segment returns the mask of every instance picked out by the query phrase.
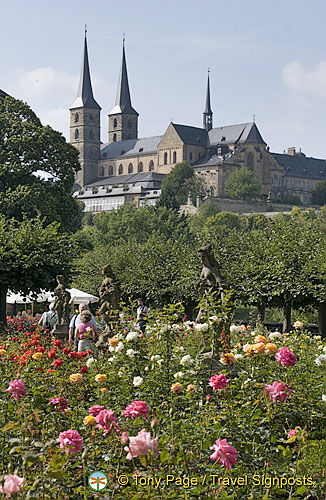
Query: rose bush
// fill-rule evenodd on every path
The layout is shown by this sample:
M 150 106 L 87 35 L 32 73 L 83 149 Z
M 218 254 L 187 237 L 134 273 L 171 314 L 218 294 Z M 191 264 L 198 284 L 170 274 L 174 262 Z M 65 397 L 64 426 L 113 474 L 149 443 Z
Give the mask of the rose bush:
M 94 360 L 92 351 L 74 354 L 69 347 L 53 341 L 48 332 L 41 332 L 35 324 L 15 320 L 8 323 L 9 329 L 0 339 L 0 404 L 0 486 L 5 494 L 30 499 L 78 499 L 95 498 L 88 485 L 88 475 L 100 469 L 108 475 L 109 497 L 117 499 L 222 498 L 237 499 L 298 499 L 321 500 L 325 495 L 326 420 L 325 365 L 322 360 L 326 350 L 325 341 L 300 329 L 285 335 L 245 327 L 231 326 L 216 311 L 199 326 L 186 320 L 179 322 L 180 309 L 170 306 L 150 321 L 144 334 L 136 333 L 133 320 L 123 322 L 116 330 L 106 349 Z M 295 484 L 255 484 L 253 476 L 278 478 L 282 477 L 299 479 Z M 154 477 L 161 482 L 158 488 L 136 484 L 135 475 L 144 478 Z M 196 478 L 189 487 L 165 480 L 168 473 L 176 478 Z M 214 359 L 203 355 L 203 343 L 214 346 Z M 128 475 L 128 485 L 120 486 L 117 479 L 122 473 Z M 246 476 L 246 484 L 234 482 Z M 133 354 L 126 354 L 132 343 Z

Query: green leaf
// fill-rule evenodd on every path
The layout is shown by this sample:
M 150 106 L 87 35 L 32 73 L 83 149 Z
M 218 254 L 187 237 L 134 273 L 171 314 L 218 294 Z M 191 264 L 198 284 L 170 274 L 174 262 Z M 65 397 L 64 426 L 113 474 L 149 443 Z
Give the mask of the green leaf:
M 165 449 L 161 451 L 160 456 L 160 460 L 162 463 L 166 462 L 169 458 L 170 454 L 169 454 L 168 450 Z

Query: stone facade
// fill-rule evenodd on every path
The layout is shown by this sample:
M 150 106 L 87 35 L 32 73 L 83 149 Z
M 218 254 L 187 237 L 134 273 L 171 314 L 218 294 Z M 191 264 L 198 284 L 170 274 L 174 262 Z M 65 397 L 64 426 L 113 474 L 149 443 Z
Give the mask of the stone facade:
M 70 141 L 80 152 L 81 171 L 76 176 L 76 190 L 82 190 L 99 182 L 104 187 L 110 185 L 110 178 L 114 177 L 151 172 L 168 174 L 176 164 L 184 161 L 193 166 L 195 173 L 205 180 L 209 197 L 222 198 L 226 196 L 225 183 L 230 173 L 244 166 L 253 172 L 254 176 L 261 184 L 261 195 L 267 200 L 282 200 L 289 196 L 295 196 L 305 204 L 310 204 L 310 193 L 319 181 L 326 179 L 325 161 L 307 157 L 301 151 L 297 154 L 294 148 L 290 148 L 287 154 L 271 153 L 254 122 L 213 128 L 213 113 L 211 109 L 209 79 L 207 84 L 206 105 L 203 115 L 203 128 L 170 123 L 162 136 L 138 138 L 138 114 L 131 104 L 124 45 L 116 102 L 109 114 L 109 143 L 100 144 L 100 108 L 93 96 L 89 70 L 86 37 L 80 87 L 75 101 L 71 108 L 70 129 Z

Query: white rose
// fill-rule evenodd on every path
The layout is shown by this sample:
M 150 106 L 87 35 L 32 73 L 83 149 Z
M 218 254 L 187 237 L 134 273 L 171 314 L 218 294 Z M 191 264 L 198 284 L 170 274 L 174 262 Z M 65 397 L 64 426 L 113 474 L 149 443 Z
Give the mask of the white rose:
M 117 346 L 115 348 L 115 352 L 117 353 L 121 352 L 124 348 L 124 344 L 121 342 L 119 342 Z
M 315 359 L 315 363 L 317 366 L 321 366 L 326 363 L 326 355 L 322 355 L 324 354 L 320 355 Z
M 193 364 L 193 360 L 190 355 L 184 355 L 180 361 L 180 364 L 183 366 L 189 365 Z
M 245 357 L 241 354 L 235 354 L 234 356 L 235 362 L 240 361 Z
M 137 334 L 139 333 L 135 331 L 131 331 L 127 334 L 126 339 L 127 342 L 132 341 L 137 339 L 139 334 Z
M 323 394 L 322 397 L 322 401 L 326 402 L 326 394 Z
M 283 337 L 282 336 L 281 333 L 280 333 L 277 331 L 273 332 L 272 331 L 269 335 L 269 339 L 272 340 L 279 338 Z
M 134 377 L 133 381 L 133 385 L 136 387 L 140 387 L 141 386 L 143 382 L 143 378 L 139 376 L 135 376 L 137 377 Z
M 92 357 L 90 358 L 86 361 L 86 364 L 87 368 L 92 368 L 90 367 L 94 364 L 92 363 L 96 363 L 96 359 L 95 359 Z
M 133 349 L 129 349 L 126 351 L 126 355 L 130 357 L 134 357 L 137 352 Z
M 233 324 L 230 327 L 230 333 L 239 333 L 241 331 L 240 326 Z

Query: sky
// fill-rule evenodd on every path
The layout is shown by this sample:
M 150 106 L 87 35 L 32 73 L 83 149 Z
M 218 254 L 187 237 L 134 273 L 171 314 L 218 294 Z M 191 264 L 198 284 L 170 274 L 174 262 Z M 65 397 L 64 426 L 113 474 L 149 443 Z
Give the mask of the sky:
M 89 57 L 94 96 L 102 108 L 101 121 L 101 140 L 107 142 L 107 115 L 114 105 L 121 61 L 122 35 L 126 35 L 126 52 L 129 81 L 133 107 L 139 112 L 139 137 L 162 135 L 171 121 L 201 127 L 205 100 L 208 66 L 210 70 L 213 122 L 215 127 L 253 121 L 253 116 L 264 139 L 272 151 L 281 152 L 289 147 L 301 148 L 307 156 L 326 158 L 326 55 L 325 32 L 326 0 L 152 0 L 125 1 L 99 0 L 0 0 L 0 88 L 15 97 L 27 102 L 44 123 L 60 131 L 69 139 L 69 108 L 76 97 L 81 66 L 85 22 L 87 27 Z

